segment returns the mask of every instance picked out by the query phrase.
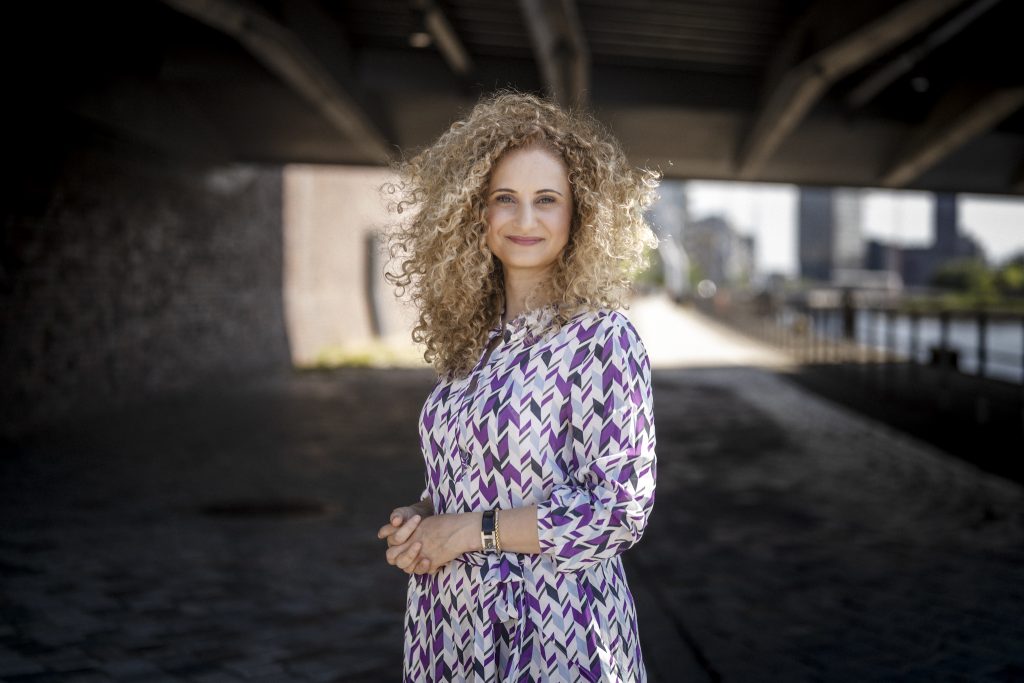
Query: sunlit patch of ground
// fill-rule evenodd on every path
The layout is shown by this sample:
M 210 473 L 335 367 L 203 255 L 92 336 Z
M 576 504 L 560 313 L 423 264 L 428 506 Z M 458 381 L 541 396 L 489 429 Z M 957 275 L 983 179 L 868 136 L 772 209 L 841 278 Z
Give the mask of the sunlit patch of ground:
M 298 369 L 327 369 L 343 367 L 362 367 L 389 368 L 393 367 L 422 368 L 428 367 L 423 358 L 423 347 L 415 344 L 410 340 L 395 336 L 373 340 L 366 340 L 339 345 L 328 346 L 320 350 L 312 362 L 298 365 Z

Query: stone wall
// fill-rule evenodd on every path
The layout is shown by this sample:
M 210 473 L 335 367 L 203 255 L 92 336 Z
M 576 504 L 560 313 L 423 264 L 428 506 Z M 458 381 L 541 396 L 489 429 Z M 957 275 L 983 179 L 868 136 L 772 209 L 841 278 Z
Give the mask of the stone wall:
M 283 307 L 282 168 L 278 165 L 229 165 L 213 167 L 170 161 L 131 147 L 94 144 L 66 149 L 44 149 L 25 155 L 5 185 L 12 198 L 4 203 L 4 226 L 0 284 L 0 352 L 2 431 L 10 436 L 61 418 L 200 384 L 291 367 Z

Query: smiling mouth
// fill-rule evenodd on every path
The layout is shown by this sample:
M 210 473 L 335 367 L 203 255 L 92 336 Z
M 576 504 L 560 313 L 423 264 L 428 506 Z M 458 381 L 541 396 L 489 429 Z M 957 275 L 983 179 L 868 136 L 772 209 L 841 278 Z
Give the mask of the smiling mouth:
M 517 244 L 527 245 L 534 244 L 543 240 L 540 238 L 535 238 L 513 237 L 511 236 L 507 238 Z

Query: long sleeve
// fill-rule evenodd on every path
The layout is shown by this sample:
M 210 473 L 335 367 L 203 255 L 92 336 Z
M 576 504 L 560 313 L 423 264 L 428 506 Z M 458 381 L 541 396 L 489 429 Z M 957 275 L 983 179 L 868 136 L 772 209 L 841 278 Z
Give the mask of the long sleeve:
M 424 475 L 424 480 L 425 486 L 420 494 L 419 499 L 421 501 L 430 498 L 429 487 L 430 482 L 429 479 L 430 475 L 429 470 L 425 470 Z
M 574 571 L 622 553 L 640 540 L 653 507 L 655 496 L 656 473 L 655 436 L 650 364 L 643 344 L 631 323 L 621 313 L 614 312 L 600 318 L 592 337 L 581 345 L 574 358 L 571 376 L 571 433 L 572 445 L 570 482 L 555 486 L 550 499 L 538 505 L 538 535 L 541 552 L 553 556 L 559 571 Z

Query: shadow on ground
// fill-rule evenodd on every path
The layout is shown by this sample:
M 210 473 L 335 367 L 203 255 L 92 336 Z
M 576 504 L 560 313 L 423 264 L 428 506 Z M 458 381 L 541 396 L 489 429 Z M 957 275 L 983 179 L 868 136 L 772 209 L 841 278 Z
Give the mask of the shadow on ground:
M 399 681 L 406 575 L 384 562 L 384 545 L 374 535 L 392 507 L 415 500 L 424 483 L 416 429 L 417 414 L 434 381 L 430 371 L 353 369 L 303 373 L 164 399 L 6 442 L 0 465 L 0 679 L 7 681 Z M 1024 608 L 1024 498 L 1020 489 L 879 423 L 864 419 L 760 369 L 655 370 L 655 407 L 659 462 L 657 502 L 644 538 L 626 554 L 627 571 L 639 608 L 641 637 L 652 681 L 751 680 L 1024 680 L 1020 614 Z

